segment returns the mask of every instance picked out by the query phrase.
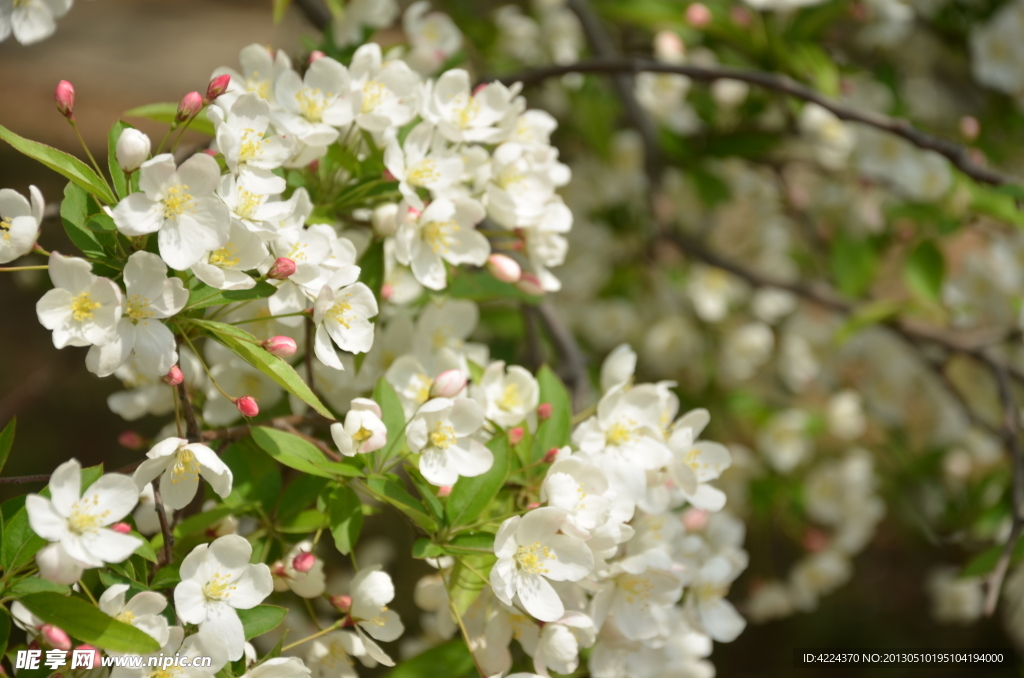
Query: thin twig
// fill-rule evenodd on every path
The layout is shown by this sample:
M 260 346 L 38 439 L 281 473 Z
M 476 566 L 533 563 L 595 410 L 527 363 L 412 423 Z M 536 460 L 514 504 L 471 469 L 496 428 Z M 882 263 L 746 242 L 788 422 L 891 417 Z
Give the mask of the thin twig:
M 587 368 L 587 361 L 572 333 L 564 325 L 561 319 L 547 301 L 536 306 L 536 310 L 545 326 L 549 335 L 559 354 L 564 372 L 563 377 L 572 391 L 574 412 L 581 409 L 588 399 L 590 390 Z
M 534 372 L 538 369 L 543 362 L 543 355 L 538 328 L 538 322 L 537 313 L 532 305 L 523 303 L 521 310 L 524 324 L 525 344 L 525 349 L 524 362 L 526 367 Z
M 320 0 L 295 0 L 295 5 L 301 10 L 308 21 L 321 31 L 325 29 L 330 25 L 332 18 L 330 11 L 324 3 Z
M 158 483 L 152 481 L 151 486 L 153 487 L 155 508 L 159 521 L 163 538 L 162 556 L 158 560 L 158 566 L 165 565 L 173 561 L 173 538 L 167 518 L 165 509 Z
M 186 386 L 184 380 L 177 384 L 177 391 L 181 402 L 186 424 L 186 430 L 187 438 L 190 443 L 200 442 L 202 438 L 200 428 L 197 422 L 193 408 L 187 392 Z
M 521 82 L 526 86 L 571 73 L 596 73 L 611 74 L 653 72 L 683 75 L 697 81 L 710 82 L 721 80 L 736 80 L 817 104 L 830 111 L 842 120 L 861 123 L 901 137 L 919 148 L 936 152 L 945 157 L 962 172 L 980 182 L 995 185 L 1020 183 L 1019 178 L 980 165 L 974 161 L 968 148 L 956 143 L 919 130 L 907 121 L 868 111 L 857 110 L 836 101 L 784 75 L 729 67 L 665 63 L 647 59 L 621 57 L 588 60 L 570 64 L 545 66 L 498 78 L 505 83 Z

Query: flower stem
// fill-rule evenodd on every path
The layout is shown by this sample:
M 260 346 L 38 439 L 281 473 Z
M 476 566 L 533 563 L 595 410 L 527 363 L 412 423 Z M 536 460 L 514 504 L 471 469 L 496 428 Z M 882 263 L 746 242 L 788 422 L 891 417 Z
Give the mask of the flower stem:
M 0 271 L 5 272 L 27 271 L 36 270 L 48 270 L 48 265 L 38 265 L 36 266 L 6 267 L 0 268 Z
M 299 316 L 308 316 L 307 312 L 304 309 L 303 311 L 285 314 L 266 316 L 260 316 L 231 323 L 227 323 L 235 326 L 248 323 L 266 320 Z
M 69 120 L 70 123 L 79 141 L 87 156 L 91 162 L 93 167 L 96 171 L 98 176 L 106 188 L 110 191 L 112 195 L 116 195 L 107 180 L 104 174 L 88 147 L 77 126 L 77 123 L 73 120 Z
M 89 590 L 82 580 L 79 580 L 79 587 L 86 595 L 93 604 L 98 607 L 98 603 L 94 596 Z
M 342 621 L 339 621 L 311 635 L 290 644 L 286 645 L 281 648 L 281 651 L 284 652 L 310 641 L 323 636 L 332 631 L 335 630 L 341 626 Z

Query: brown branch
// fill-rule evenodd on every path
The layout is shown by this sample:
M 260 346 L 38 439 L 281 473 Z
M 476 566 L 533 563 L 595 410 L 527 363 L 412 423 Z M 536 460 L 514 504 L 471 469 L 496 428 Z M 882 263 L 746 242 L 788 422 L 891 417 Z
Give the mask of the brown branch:
M 332 20 L 332 16 L 326 5 L 320 0 L 294 0 L 295 4 L 302 12 L 309 22 L 322 31 L 326 29 L 330 24 Z
M 562 323 L 561 319 L 547 301 L 536 306 L 536 310 L 559 354 L 563 368 L 563 377 L 571 390 L 574 412 L 581 411 L 589 396 L 590 388 L 587 370 L 587 361 L 572 333 Z
M 165 565 L 173 561 L 173 535 L 170 529 L 158 482 L 151 483 L 154 493 L 154 502 L 163 537 L 163 545 L 161 557 L 158 560 L 157 567 Z
M 673 64 L 638 58 L 603 58 L 562 65 L 553 65 L 528 70 L 499 78 L 504 83 L 522 82 L 526 86 L 571 73 L 630 74 L 653 72 L 683 75 L 701 83 L 727 79 L 743 82 L 820 105 L 844 121 L 861 123 L 896 135 L 922 149 L 934 151 L 945 157 L 962 172 L 980 182 L 995 185 L 1022 183 L 1016 177 L 980 165 L 972 159 L 969 149 L 959 144 L 919 130 L 907 121 L 868 111 L 857 110 L 836 101 L 784 75 L 722 66 L 700 66 L 689 64 Z
M 177 384 L 177 393 L 181 403 L 186 423 L 186 433 L 189 443 L 200 442 L 202 438 L 200 430 L 191 402 L 189 398 L 184 380 Z

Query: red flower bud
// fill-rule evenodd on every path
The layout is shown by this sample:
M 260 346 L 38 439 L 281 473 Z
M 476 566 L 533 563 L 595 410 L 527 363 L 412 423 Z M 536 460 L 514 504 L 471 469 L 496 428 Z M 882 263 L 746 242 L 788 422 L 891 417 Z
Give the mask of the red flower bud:
M 323 51 L 315 50 L 310 54 L 308 62 L 310 65 L 319 59 L 324 57 L 327 55 Z
M 552 415 L 552 405 L 549 403 L 541 403 L 537 409 L 537 416 L 540 421 L 544 421 L 549 419 Z
M 181 123 L 190 120 L 196 116 L 203 107 L 203 97 L 196 91 L 188 93 L 182 97 L 176 115 L 176 122 Z
M 706 527 L 708 520 L 708 512 L 697 508 L 689 508 L 683 515 L 682 520 L 683 524 L 687 531 L 694 532 L 702 531 Z
M 230 75 L 225 74 L 216 77 L 211 80 L 208 86 L 206 98 L 208 102 L 212 102 L 227 91 L 230 81 Z
M 138 450 L 145 446 L 146 442 L 144 438 L 137 432 L 132 430 L 127 430 L 120 434 L 118 438 L 118 443 L 123 447 L 130 450 Z
M 508 433 L 509 443 L 514 446 L 518 444 L 522 440 L 524 436 L 524 431 L 522 427 L 516 427 L 509 430 Z
M 961 134 L 967 139 L 973 141 L 979 136 L 981 130 L 979 121 L 974 116 L 963 116 L 960 121 L 959 126 Z
M 815 552 L 820 551 L 827 547 L 829 542 L 828 535 L 822 531 L 814 528 L 810 528 L 805 533 L 802 540 L 804 546 L 808 551 Z
M 308 573 L 313 567 L 315 565 L 316 559 L 311 553 L 305 552 L 301 552 L 293 559 L 292 566 L 295 571 L 302 573 Z
M 259 408 L 255 399 L 250 396 L 243 396 L 236 399 L 234 403 L 239 412 L 246 417 L 256 417 L 259 413 Z
M 172 386 L 176 386 L 184 381 L 183 373 L 178 365 L 174 365 L 163 378 L 165 382 Z
M 528 503 L 526 508 L 529 510 L 532 510 L 540 507 L 542 505 L 538 502 L 532 502 Z
M 274 263 L 267 274 L 267 279 L 283 280 L 288 278 L 294 274 L 296 269 L 296 263 L 292 259 L 281 257 L 276 259 Z
M 131 527 L 128 523 L 124 522 L 119 522 L 111 525 L 110 529 L 116 532 L 123 534 L 129 534 L 131 531 Z
M 347 613 L 351 608 L 352 600 L 350 596 L 346 595 L 335 595 L 330 597 L 331 604 L 341 613 Z
M 712 22 L 712 15 L 709 9 L 704 5 L 700 3 L 695 3 L 688 6 L 685 12 L 685 18 L 690 25 L 696 28 L 701 28 Z
M 261 346 L 270 353 L 275 356 L 282 358 L 293 356 L 297 351 L 297 345 L 294 339 L 286 336 L 274 336 L 262 342 Z
M 555 447 L 551 447 L 545 454 L 543 459 L 543 463 L 553 463 L 558 455 L 559 448 Z
M 66 651 L 71 649 L 72 645 L 70 638 L 64 630 L 51 624 L 44 624 L 39 627 L 40 636 L 45 644 L 52 648 Z
M 61 80 L 56 87 L 54 95 L 57 109 L 62 115 L 70 121 L 75 121 L 74 113 L 75 93 L 73 85 L 69 82 L 65 80 Z
M 437 492 L 437 497 L 445 497 L 450 496 L 452 490 L 452 486 L 440 486 Z
M 86 644 L 82 644 L 74 648 L 76 652 L 90 652 L 92 657 L 85 660 L 85 668 L 91 668 L 95 667 L 98 668 L 102 665 L 102 654 L 99 649 L 91 645 Z
M 545 292 L 538 277 L 534 274 L 530 273 L 523 273 L 520 279 L 516 284 L 516 287 L 527 294 L 533 296 L 544 296 Z

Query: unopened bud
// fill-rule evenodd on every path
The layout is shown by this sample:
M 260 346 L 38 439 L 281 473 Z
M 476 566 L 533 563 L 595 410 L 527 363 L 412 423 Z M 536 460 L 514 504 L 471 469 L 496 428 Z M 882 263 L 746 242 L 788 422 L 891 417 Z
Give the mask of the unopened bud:
M 538 502 L 529 502 L 526 507 L 528 510 L 532 510 L 540 507 L 542 505 Z
M 730 11 L 730 17 L 734 23 L 742 27 L 749 27 L 752 21 L 750 13 L 741 7 L 733 7 Z
M 57 109 L 62 115 L 70 121 L 75 121 L 74 113 L 75 93 L 73 85 L 69 82 L 65 80 L 61 80 L 56 87 L 54 95 Z
M 502 254 L 492 254 L 487 261 L 487 269 L 493 277 L 502 282 L 511 283 L 516 283 L 522 278 L 522 270 L 519 264 L 512 258 Z
M 525 434 L 522 427 L 516 427 L 509 430 L 508 433 L 509 442 L 512 446 L 519 444 L 522 440 Z
M 278 280 L 285 280 L 294 274 L 296 270 L 296 264 L 294 260 L 283 257 L 277 258 L 267 274 L 267 278 Z
M 111 525 L 110 529 L 118 533 L 124 534 L 128 534 L 132 531 L 131 527 L 128 523 L 124 522 L 119 522 Z
M 216 77 L 211 80 L 208 86 L 206 98 L 208 102 L 212 102 L 227 91 L 230 81 L 230 75 L 225 74 Z
M 176 122 L 181 123 L 190 120 L 196 116 L 203 107 L 203 97 L 196 91 L 188 93 L 182 97 L 176 115 Z
M 206 148 L 208 149 L 203 149 L 201 152 L 206 155 L 216 158 L 219 154 L 218 151 L 215 150 L 211 148 Z
M 311 553 L 307 552 L 301 552 L 293 558 L 292 567 L 295 571 L 302 573 L 307 573 L 312 569 L 315 564 L 316 560 L 315 556 Z
M 259 408 L 255 399 L 250 396 L 243 396 L 236 399 L 234 403 L 240 414 L 249 418 L 257 416 L 259 413 Z
M 521 279 L 516 283 L 516 287 L 521 291 L 532 296 L 542 296 L 546 293 L 539 279 L 535 274 L 529 273 L 523 273 Z
M 351 609 L 352 601 L 351 597 L 347 595 L 335 595 L 330 597 L 330 602 L 340 613 L 346 613 Z
M 457 369 L 452 369 L 441 373 L 435 378 L 430 391 L 430 397 L 453 398 L 461 392 L 466 386 L 466 379 L 463 373 Z
M 130 450 L 138 450 L 144 447 L 146 443 L 145 439 L 137 432 L 132 430 L 126 430 L 118 436 L 118 443 L 123 447 Z
M 395 293 L 394 286 L 388 283 L 383 283 L 381 290 L 381 295 L 384 300 L 391 300 Z
M 980 124 L 976 117 L 970 116 L 965 116 L 960 119 L 959 127 L 961 134 L 967 139 L 973 141 L 980 135 Z
M 308 62 L 310 65 L 321 58 L 325 57 L 327 55 L 323 51 L 317 50 L 313 50 L 310 55 Z
M 559 448 L 555 447 L 551 447 L 545 454 L 543 459 L 543 463 L 549 464 L 554 462 L 557 457 L 559 452 Z
M 552 415 L 552 403 L 541 403 L 537 408 L 537 416 L 540 421 L 544 421 L 549 419 Z
M 297 351 L 297 345 L 295 340 L 286 336 L 280 335 L 269 338 L 260 344 L 266 351 L 275 356 L 282 358 L 293 356 Z
M 102 666 L 102 654 L 99 649 L 91 645 L 86 644 L 82 644 L 74 648 L 75 653 L 89 653 L 92 655 L 90 660 L 89 654 L 85 654 L 85 667 L 88 668 L 93 667 L 98 668 Z
M 829 540 L 827 535 L 822 531 L 814 528 L 810 528 L 805 533 L 802 540 L 804 546 L 808 551 L 815 552 L 823 550 L 828 546 Z
M 712 15 L 709 9 L 704 5 L 700 3 L 695 3 L 688 6 L 685 12 L 685 18 L 690 25 L 696 28 L 701 28 L 709 24 L 712 20 Z
M 371 222 L 375 232 L 382 237 L 386 237 L 394 235 L 397 230 L 398 225 L 397 221 L 398 205 L 394 203 L 385 203 L 375 208 L 372 213 Z
M 449 497 L 452 491 L 452 486 L 448 485 L 440 486 L 437 492 L 437 497 Z
M 51 624 L 44 624 L 39 627 L 40 635 L 44 643 L 52 648 L 66 651 L 72 649 L 72 644 L 69 636 L 64 630 Z
M 126 172 L 133 172 L 138 169 L 149 156 L 151 148 L 150 138 L 145 133 L 133 128 L 126 128 L 122 132 L 116 144 L 115 155 L 118 165 Z
M 682 519 L 683 526 L 690 532 L 697 532 L 701 531 L 706 527 L 708 520 L 708 512 L 704 510 L 695 508 L 690 508 L 683 514 Z
M 176 386 L 184 381 L 183 373 L 178 365 L 174 365 L 163 378 L 165 382 L 172 386 Z

